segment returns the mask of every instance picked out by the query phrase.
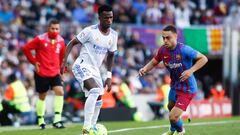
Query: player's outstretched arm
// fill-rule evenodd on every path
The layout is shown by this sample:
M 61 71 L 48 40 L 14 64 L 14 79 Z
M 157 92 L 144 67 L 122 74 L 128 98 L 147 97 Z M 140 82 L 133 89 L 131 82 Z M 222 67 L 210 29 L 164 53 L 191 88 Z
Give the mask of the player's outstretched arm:
M 144 75 L 157 65 L 159 62 L 154 58 L 142 68 L 139 70 L 139 75 L 142 76 Z
M 64 69 L 66 65 L 68 56 L 72 49 L 74 45 L 78 44 L 79 43 L 80 43 L 76 37 L 73 39 L 68 43 L 64 54 L 65 54 L 63 59 L 61 67 L 60 72 L 62 75 L 64 73 Z
M 198 53 L 196 59 L 197 60 L 195 64 L 189 69 L 184 71 L 181 75 L 180 77 L 180 81 L 184 81 L 190 77 L 194 72 L 198 70 L 206 64 L 208 60 L 207 57 L 199 52 Z
M 208 59 L 207 57 L 199 52 L 198 53 L 196 59 L 197 60 L 195 64 L 191 67 L 191 70 L 194 72 L 200 69 L 201 68 L 207 63 Z

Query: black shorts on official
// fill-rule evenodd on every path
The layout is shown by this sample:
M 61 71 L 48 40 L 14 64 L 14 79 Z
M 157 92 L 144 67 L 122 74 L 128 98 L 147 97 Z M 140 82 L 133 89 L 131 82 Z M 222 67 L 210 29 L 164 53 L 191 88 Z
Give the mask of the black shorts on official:
M 36 90 L 38 93 L 42 93 L 46 92 L 50 89 L 51 89 L 55 86 L 63 86 L 61 80 L 61 78 L 59 74 L 54 77 L 43 77 L 39 76 L 35 71 L 34 75 Z

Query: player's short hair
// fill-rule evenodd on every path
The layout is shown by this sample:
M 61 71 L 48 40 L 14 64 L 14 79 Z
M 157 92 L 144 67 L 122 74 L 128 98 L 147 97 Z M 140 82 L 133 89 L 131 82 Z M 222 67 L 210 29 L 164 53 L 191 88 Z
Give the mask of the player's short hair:
M 48 27 L 49 27 L 53 24 L 60 24 L 60 22 L 56 19 L 52 18 L 54 19 L 50 19 L 48 23 Z
M 177 34 L 177 30 L 175 26 L 173 25 L 166 25 L 168 26 L 164 27 L 163 31 L 170 31 L 176 34 Z
M 100 15 L 102 12 L 107 11 L 107 12 L 112 11 L 112 7 L 108 5 L 105 4 L 105 5 L 100 6 L 98 9 L 98 14 Z

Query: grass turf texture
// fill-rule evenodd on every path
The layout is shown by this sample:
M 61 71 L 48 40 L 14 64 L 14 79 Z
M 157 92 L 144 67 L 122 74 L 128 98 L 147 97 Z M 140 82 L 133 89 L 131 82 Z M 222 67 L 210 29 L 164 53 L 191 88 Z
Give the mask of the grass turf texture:
M 233 118 L 229 118 L 207 119 L 193 119 L 191 123 L 187 123 L 187 120 L 184 120 L 186 132 L 186 135 L 213 135 L 240 134 L 240 117 L 231 117 Z M 101 123 L 107 127 L 109 135 L 159 135 L 163 133 L 168 130 L 168 121 L 166 120 L 155 120 L 157 121 L 141 122 L 99 122 Z M 45 130 L 41 130 L 36 126 L 23 126 L 18 128 L 10 127 L 0 127 L 0 135 L 81 135 L 81 131 L 82 125 L 80 124 L 66 124 L 66 128 L 64 129 L 54 129 L 51 125 L 47 125 Z

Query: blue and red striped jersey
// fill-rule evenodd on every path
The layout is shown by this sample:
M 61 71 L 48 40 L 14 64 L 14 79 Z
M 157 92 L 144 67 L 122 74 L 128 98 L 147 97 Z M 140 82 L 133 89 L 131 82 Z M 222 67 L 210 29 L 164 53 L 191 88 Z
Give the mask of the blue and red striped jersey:
M 164 45 L 159 48 L 157 53 L 155 57 L 154 58 L 159 62 L 163 61 L 164 64 L 170 73 L 171 81 L 171 89 L 173 89 L 177 91 L 182 91 L 188 93 L 195 93 L 197 90 L 197 84 L 194 75 L 191 75 L 189 78 L 182 82 L 180 80 L 181 73 L 188 69 L 190 69 L 193 63 L 193 60 L 196 59 L 197 55 L 197 51 L 190 47 L 181 43 L 177 43 L 177 44 L 174 50 L 170 50 L 165 47 Z

